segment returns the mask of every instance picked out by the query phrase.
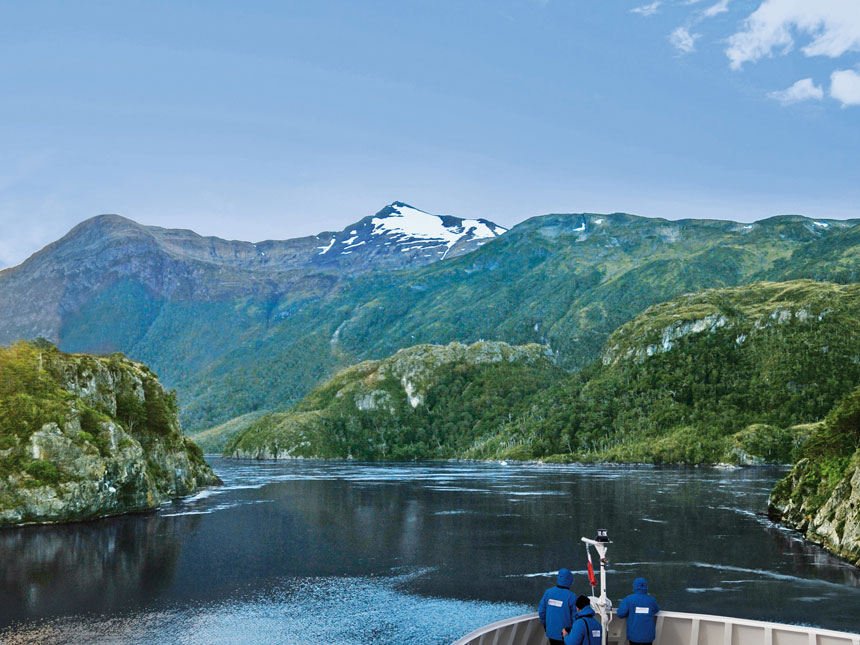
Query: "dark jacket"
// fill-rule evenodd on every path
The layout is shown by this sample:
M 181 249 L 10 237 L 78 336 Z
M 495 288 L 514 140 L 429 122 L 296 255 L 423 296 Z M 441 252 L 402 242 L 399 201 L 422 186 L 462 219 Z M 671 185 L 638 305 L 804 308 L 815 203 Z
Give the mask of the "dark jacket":
M 594 618 L 595 612 L 590 606 L 584 608 L 576 613 L 570 632 L 564 639 L 564 645 L 601 645 L 602 641 L 602 627 L 600 622 Z
M 549 589 L 544 593 L 539 605 L 538 611 L 539 617 L 548 638 L 558 640 L 563 638 L 562 629 L 570 629 L 575 611 L 576 595 L 569 590 L 573 580 L 573 574 L 567 569 L 561 569 L 558 574 L 558 586 Z
M 617 612 L 618 618 L 627 618 L 626 627 L 626 633 L 628 641 L 643 643 L 652 643 L 655 638 L 656 615 L 659 611 L 658 603 L 653 597 L 647 594 L 647 581 L 643 578 L 637 578 L 633 585 L 634 592 L 622 600 Z

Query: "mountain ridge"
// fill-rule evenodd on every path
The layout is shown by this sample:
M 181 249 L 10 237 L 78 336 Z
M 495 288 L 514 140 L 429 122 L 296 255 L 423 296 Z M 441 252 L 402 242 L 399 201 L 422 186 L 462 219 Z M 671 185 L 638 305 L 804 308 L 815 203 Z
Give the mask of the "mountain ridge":
M 32 259 L 0 277 L 0 300 L 12 304 L 0 313 L 0 342 L 41 335 L 58 339 L 61 349 L 77 352 L 123 352 L 154 367 L 166 384 L 179 391 L 183 424 L 190 430 L 202 429 L 246 413 L 286 408 L 331 374 L 357 361 L 383 357 L 409 345 L 497 340 L 516 345 L 535 343 L 549 345 L 559 366 L 577 371 L 597 358 L 607 335 L 649 306 L 698 289 L 793 277 L 817 277 L 836 269 L 849 278 L 860 263 L 851 253 L 858 222 L 779 216 L 749 224 L 727 220 L 669 220 L 631 215 L 586 213 L 537 216 L 458 254 L 446 239 L 436 239 L 428 251 L 426 238 L 411 240 L 414 251 L 392 251 L 397 240 L 385 237 L 348 249 L 363 238 L 353 225 L 335 235 L 344 262 L 329 266 L 313 263 L 333 238 L 243 244 L 240 254 L 226 241 L 230 261 L 214 265 L 210 255 L 224 255 L 214 238 L 203 238 L 191 232 L 154 229 L 174 245 L 193 235 L 195 258 L 187 261 L 159 247 L 152 230 L 139 225 L 126 247 L 115 231 L 132 225 L 117 216 L 94 221 L 79 255 L 62 267 Z M 364 218 L 366 235 L 373 233 L 375 215 Z M 400 201 L 388 208 L 409 209 Z M 358 263 L 359 251 L 368 262 Z
M 322 296 L 340 280 L 369 271 L 392 270 L 419 266 L 439 259 L 467 252 L 506 230 L 494 224 L 485 236 L 473 235 L 470 230 L 450 234 L 443 252 L 436 240 L 420 237 L 424 244 L 415 246 L 407 228 L 399 235 L 399 247 L 384 234 L 361 240 L 361 252 L 337 249 L 321 260 L 320 245 L 330 236 L 332 241 L 345 241 L 360 223 L 394 217 L 406 221 L 400 212 L 407 208 L 443 222 L 441 230 L 447 231 L 470 220 L 432 215 L 398 202 L 340 231 L 284 240 L 270 240 L 254 243 L 199 235 L 195 231 L 143 225 L 119 215 L 107 214 L 88 218 L 20 264 L 0 271 L 0 300 L 17 304 L 18 311 L 0 311 L 0 343 L 39 337 L 62 343 L 62 318 L 78 310 L 91 294 L 127 277 L 139 283 L 158 300 L 176 298 L 198 301 L 214 301 L 230 297 L 275 299 L 288 290 L 307 289 L 312 296 Z M 109 352 L 123 347 L 108 347 Z

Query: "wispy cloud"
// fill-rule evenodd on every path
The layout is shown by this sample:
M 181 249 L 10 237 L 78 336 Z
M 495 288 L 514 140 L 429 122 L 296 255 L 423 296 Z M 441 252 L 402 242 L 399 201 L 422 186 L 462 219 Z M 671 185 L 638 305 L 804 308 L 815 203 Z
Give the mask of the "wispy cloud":
M 685 54 L 692 53 L 695 49 L 695 42 L 702 34 L 692 33 L 686 27 L 680 26 L 673 31 L 669 36 L 670 43 L 680 52 Z
M 778 91 L 771 92 L 767 95 L 773 99 L 778 101 L 784 105 L 788 105 L 809 100 L 822 100 L 824 93 L 822 87 L 816 86 L 811 78 L 806 78 L 797 81 L 787 89 Z
M 662 3 L 662 0 L 657 0 L 651 4 L 643 5 L 630 10 L 632 11 L 630 12 L 639 14 L 643 16 L 649 16 L 653 15 L 658 12 L 659 7 Z
M 744 20 L 742 29 L 729 38 L 726 54 L 733 69 L 739 69 L 746 63 L 773 56 L 774 51 L 785 55 L 795 46 L 795 33 L 807 35 L 811 41 L 800 49 L 807 56 L 822 56 L 837 57 L 847 52 L 860 50 L 860 7 L 857 0 L 820 0 L 806 2 L 798 0 L 766 0 Z
M 831 79 L 830 96 L 842 103 L 843 107 L 852 106 L 860 106 L 860 70 L 860 66 L 857 67 L 858 71 L 850 70 L 836 70 L 831 75 Z
M 703 18 L 711 18 L 716 16 L 720 14 L 728 12 L 728 8 L 729 0 L 721 0 L 713 5 L 707 8 L 703 13 Z

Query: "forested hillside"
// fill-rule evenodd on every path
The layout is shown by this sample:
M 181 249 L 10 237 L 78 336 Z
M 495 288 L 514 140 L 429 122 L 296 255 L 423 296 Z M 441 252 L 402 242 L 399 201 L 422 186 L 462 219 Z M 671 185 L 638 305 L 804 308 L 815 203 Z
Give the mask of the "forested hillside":
M 485 376 L 461 367 L 454 371 L 457 385 L 441 407 L 430 397 L 408 407 L 409 389 L 401 377 L 388 376 L 375 385 L 381 365 L 396 364 L 412 352 L 430 352 L 424 347 L 403 350 L 385 361 L 364 363 L 344 372 L 309 395 L 288 413 L 260 418 L 234 440 L 226 452 L 235 456 L 278 457 L 305 455 L 375 458 L 426 458 L 443 456 L 570 461 L 604 460 L 685 463 L 784 463 L 792 461 L 814 427 L 860 380 L 860 286 L 796 281 L 702 291 L 651 307 L 611 335 L 600 358 L 576 374 L 563 374 L 543 366 L 538 374 L 553 376 L 534 381 L 534 369 L 503 361 L 494 365 L 493 378 L 516 388 L 515 405 L 491 403 L 484 390 Z M 374 429 L 399 436 L 387 444 L 403 446 L 402 452 L 355 449 L 346 436 L 372 437 Z M 397 405 L 375 403 L 365 410 L 360 405 L 377 390 Z M 431 440 L 416 435 L 431 429 Z M 277 435 L 277 449 L 267 440 Z
M 540 343 L 549 346 L 559 366 L 574 372 L 597 360 L 610 333 L 650 306 L 704 288 L 740 285 L 792 269 L 794 252 L 815 258 L 828 241 L 852 233 L 851 223 L 816 221 L 792 215 L 750 224 L 708 220 L 669 221 L 618 215 L 551 215 L 530 219 L 473 252 L 420 269 L 355 278 L 321 302 L 304 301 L 280 324 L 273 324 L 259 342 L 248 342 L 182 382 L 179 390 L 187 395 L 186 414 L 198 428 L 208 419 L 236 416 L 249 409 L 285 409 L 336 369 L 364 359 L 378 359 L 415 344 L 498 340 L 514 344 Z
M 545 346 L 513 347 L 503 343 L 480 342 L 469 346 L 456 343 L 445 346 L 421 345 L 402 350 L 382 361 L 367 361 L 343 371 L 310 393 L 292 411 L 264 416 L 254 421 L 226 446 L 225 455 L 254 458 L 337 457 L 399 460 L 455 457 L 462 454 L 477 438 L 497 432 L 507 422 L 525 411 L 528 400 L 564 374 L 547 356 Z
M 860 286 L 797 281 L 786 283 L 758 283 L 744 287 L 707 290 L 652 307 L 610 336 L 600 360 L 534 400 L 529 414 L 509 425 L 497 440 L 469 453 L 473 456 L 522 454 L 534 457 L 692 463 L 777 461 L 790 462 L 813 422 L 820 421 L 841 398 L 860 382 Z

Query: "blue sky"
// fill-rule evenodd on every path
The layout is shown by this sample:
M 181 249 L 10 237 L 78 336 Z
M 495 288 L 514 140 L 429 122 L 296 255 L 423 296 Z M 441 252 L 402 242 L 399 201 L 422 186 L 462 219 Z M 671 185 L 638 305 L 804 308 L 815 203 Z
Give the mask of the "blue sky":
M 860 0 L 664 0 L 660 2 L 565 0 L 445 0 L 230 2 L 0 2 L 0 267 L 13 265 L 89 216 L 112 211 L 146 224 L 195 229 L 198 233 L 238 239 L 287 238 L 341 228 L 397 199 L 435 213 L 488 218 L 508 227 L 528 217 L 551 212 L 629 212 L 648 216 L 725 218 L 748 221 L 786 212 L 833 218 L 860 217 Z

